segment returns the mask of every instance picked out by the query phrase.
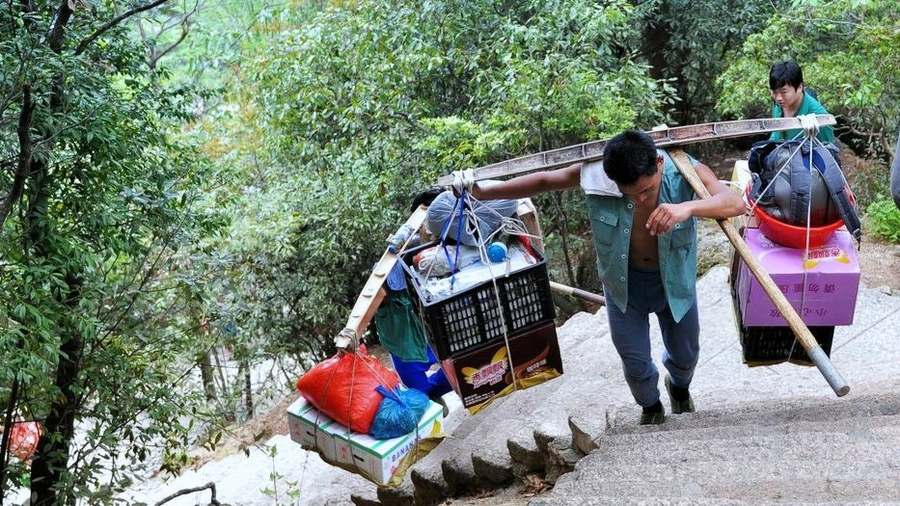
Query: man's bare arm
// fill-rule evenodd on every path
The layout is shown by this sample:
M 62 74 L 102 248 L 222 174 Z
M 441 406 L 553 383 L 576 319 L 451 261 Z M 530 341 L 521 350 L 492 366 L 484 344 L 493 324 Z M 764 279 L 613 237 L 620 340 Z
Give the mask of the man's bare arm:
M 471 194 L 476 198 L 481 200 L 502 199 L 515 199 L 529 197 L 542 193 L 580 187 L 580 173 L 583 163 L 577 163 L 566 167 L 550 171 L 542 171 L 516 177 L 502 182 L 490 184 L 475 183 Z

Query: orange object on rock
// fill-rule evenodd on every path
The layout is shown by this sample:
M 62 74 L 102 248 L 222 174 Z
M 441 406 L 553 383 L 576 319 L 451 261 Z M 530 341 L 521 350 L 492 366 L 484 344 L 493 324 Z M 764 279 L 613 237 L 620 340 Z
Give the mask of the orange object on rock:
M 42 432 L 40 426 L 37 422 L 31 421 L 29 422 L 14 422 L 10 430 L 9 445 L 10 452 L 23 462 L 27 462 L 36 450 Z

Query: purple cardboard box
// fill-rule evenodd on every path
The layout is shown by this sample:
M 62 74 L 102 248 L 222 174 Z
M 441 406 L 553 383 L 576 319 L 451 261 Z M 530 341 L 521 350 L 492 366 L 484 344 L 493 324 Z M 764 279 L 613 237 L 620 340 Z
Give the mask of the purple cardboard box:
M 744 238 L 752 254 L 762 265 L 805 323 L 810 326 L 852 325 L 860 278 L 860 269 L 852 236 L 842 226 L 821 246 L 811 248 L 806 256 L 805 250 L 785 247 L 772 242 L 757 229 L 746 228 Z M 737 277 L 739 302 L 745 326 L 788 326 L 786 321 L 742 260 Z

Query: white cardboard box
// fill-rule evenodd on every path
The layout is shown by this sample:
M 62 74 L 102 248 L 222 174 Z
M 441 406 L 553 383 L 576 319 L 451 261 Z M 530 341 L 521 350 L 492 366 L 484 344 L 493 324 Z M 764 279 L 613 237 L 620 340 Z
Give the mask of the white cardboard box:
M 412 451 L 419 440 L 442 434 L 442 408 L 438 403 L 430 402 L 429 406 L 419 423 L 416 431 L 400 437 L 383 440 L 378 440 L 367 434 L 354 433 L 349 437 L 350 449 L 356 466 L 362 474 L 379 484 L 387 484 L 398 468 L 403 459 Z
M 388 483 L 402 461 L 415 447 L 416 443 L 421 439 L 442 434 L 442 406 L 430 401 L 429 406 L 418 425 L 417 430 L 401 437 L 383 440 L 376 439 L 368 434 L 352 433 L 344 426 L 321 414 L 305 399 L 301 397 L 288 408 L 288 422 L 291 438 L 306 449 L 318 451 L 324 460 L 334 463 L 346 465 L 377 484 L 383 485 Z
M 301 397 L 287 408 L 289 433 L 292 440 L 300 444 L 303 448 L 316 451 L 322 455 L 323 459 L 336 462 L 336 453 L 334 441 L 334 431 L 344 427 L 335 422 L 330 418 L 316 410 L 305 398 Z

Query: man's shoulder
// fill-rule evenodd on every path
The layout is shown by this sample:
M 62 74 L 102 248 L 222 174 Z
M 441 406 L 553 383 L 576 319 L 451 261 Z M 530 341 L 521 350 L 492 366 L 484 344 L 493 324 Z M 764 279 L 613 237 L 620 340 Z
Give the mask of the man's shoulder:
M 657 152 L 663 156 L 664 164 L 664 173 L 669 173 L 676 174 L 680 176 L 680 172 L 675 164 L 668 151 L 662 149 L 658 149 Z M 700 162 L 694 157 L 690 154 L 685 152 L 685 154 L 693 166 L 696 166 Z

